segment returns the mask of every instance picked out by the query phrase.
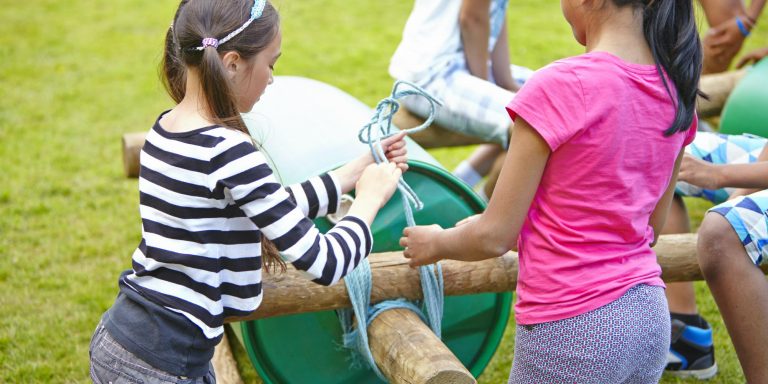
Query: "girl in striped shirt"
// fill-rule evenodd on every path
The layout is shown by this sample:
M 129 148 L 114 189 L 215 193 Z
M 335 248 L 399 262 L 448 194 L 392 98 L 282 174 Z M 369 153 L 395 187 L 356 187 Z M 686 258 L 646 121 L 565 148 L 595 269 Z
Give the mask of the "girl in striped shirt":
M 244 316 L 257 309 L 262 299 L 262 269 L 283 270 L 287 260 L 318 284 L 334 284 L 369 254 L 372 246 L 370 226 L 377 212 L 392 195 L 401 173 L 407 169 L 405 144 L 402 133 L 382 142 L 390 163 L 376 166 L 368 154 L 342 167 L 297 185 L 284 188 L 276 179 L 263 154 L 255 146 L 239 113 L 251 110 L 272 80 L 272 70 L 280 54 L 281 36 L 277 11 L 265 0 L 182 0 L 166 40 L 165 83 L 177 106 L 160 115 L 150 131 L 140 157 L 140 212 L 142 220 L 142 239 L 132 258 L 132 268 L 119 276 L 119 293 L 114 304 L 102 317 L 90 345 L 91 377 L 97 383 L 116 382 L 120 377 L 146 382 L 207 383 L 215 380 L 210 361 L 223 332 L 224 318 Z M 340 195 L 356 187 L 357 196 L 347 215 L 326 234 L 320 234 L 310 219 L 337 211 Z

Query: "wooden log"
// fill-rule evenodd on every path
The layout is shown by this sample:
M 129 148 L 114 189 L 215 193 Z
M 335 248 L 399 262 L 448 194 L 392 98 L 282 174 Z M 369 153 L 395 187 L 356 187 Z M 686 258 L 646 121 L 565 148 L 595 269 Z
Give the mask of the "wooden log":
M 407 384 L 415 383 L 436 384 L 475 384 L 476 382 L 472 375 L 421 319 L 414 313 L 407 309 L 392 309 L 381 313 L 368 327 L 369 342 L 373 357 L 382 373 L 387 377 L 389 382 Z
M 408 135 L 424 148 L 434 148 L 471 145 L 485 143 L 482 139 L 461 134 L 441 127 L 434 123 L 430 127 L 419 132 Z M 425 120 L 411 113 L 404 108 L 400 108 L 397 113 L 393 116 L 393 123 L 399 128 L 403 129 L 415 127 L 423 124 Z
M 719 116 L 728 97 L 736 85 L 746 74 L 746 69 L 736 71 L 732 71 L 723 73 L 703 75 L 700 80 L 699 89 L 709 96 L 709 101 L 701 97 L 697 97 L 696 107 L 699 117 L 704 118 Z
M 302 277 L 294 269 L 278 275 L 265 275 L 263 285 L 265 293 L 263 302 L 257 311 L 245 317 L 236 319 L 227 319 L 234 321 L 254 319 L 300 313 L 346 308 L 351 306 L 345 287 L 340 283 L 330 287 L 320 286 Z M 446 296 L 466 295 L 488 292 L 503 292 L 515 290 L 517 279 L 518 263 L 517 254 L 512 251 L 501 257 L 472 263 L 447 260 L 441 262 L 444 278 L 444 291 Z M 422 295 L 417 270 L 409 267 L 401 252 L 372 254 L 369 258 L 371 263 L 373 284 L 371 295 L 372 303 L 394 298 L 421 299 Z M 681 234 L 679 235 L 662 235 L 655 248 L 662 271 L 662 278 L 668 282 L 694 281 L 703 279 L 696 258 L 696 234 Z M 760 267 L 768 274 L 768 263 Z
M 218 384 L 242 384 L 244 383 L 239 373 L 235 359 L 230 347 L 229 341 L 225 333 L 222 339 L 215 349 L 212 361 Z
M 125 176 L 129 178 L 134 178 L 139 176 L 139 155 L 145 141 L 146 133 L 144 132 L 134 132 L 132 133 L 127 133 L 122 136 L 122 142 L 123 164 Z

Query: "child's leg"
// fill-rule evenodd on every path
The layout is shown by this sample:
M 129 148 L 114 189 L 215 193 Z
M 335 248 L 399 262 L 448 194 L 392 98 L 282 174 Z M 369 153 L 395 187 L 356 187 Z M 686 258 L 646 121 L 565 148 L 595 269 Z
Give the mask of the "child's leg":
M 708 285 L 720 310 L 734 345 L 747 381 L 757 383 L 768 383 L 768 329 L 765 325 L 765 321 L 768 317 L 768 282 L 760 269 L 755 266 L 763 261 L 768 234 L 766 230 L 766 208 L 768 208 L 768 192 L 765 191 L 724 203 L 712 209 L 706 216 L 699 231 L 698 254 L 699 262 Z
M 717 372 L 717 367 L 715 363 L 714 348 L 709 325 L 698 313 L 694 286 L 692 282 L 679 282 L 677 283 L 667 283 L 666 296 L 668 300 L 672 324 L 670 349 L 668 357 L 666 369 L 676 375 L 685 377 L 692 376 L 701 379 L 712 378 Z M 690 223 L 686 208 L 681 196 L 675 195 L 662 234 L 690 233 Z
M 490 143 L 496 143 L 506 147 L 508 139 L 508 128 L 511 122 L 505 108 L 515 94 L 490 82 L 474 76 L 460 67 L 447 70 L 425 86 L 425 90 L 442 102 L 442 106 L 437 111 L 435 115 L 435 122 L 443 128 L 470 136 L 479 138 Z M 408 97 L 403 99 L 403 104 L 406 108 L 417 116 L 426 117 L 429 112 L 429 103 L 421 97 Z
M 495 160 L 500 154 L 504 153 L 504 149 L 499 144 L 482 144 L 467 159 L 461 162 L 453 172 L 454 175 L 469 185 L 473 186 L 480 182 L 484 176 L 488 174 Z
M 518 325 L 515 343 L 515 355 L 509 383 L 656 383 L 661 376 L 666 360 L 667 347 L 669 343 L 669 321 L 668 310 L 662 287 L 639 285 L 630 289 L 620 298 L 602 307 L 572 318 L 529 326 Z

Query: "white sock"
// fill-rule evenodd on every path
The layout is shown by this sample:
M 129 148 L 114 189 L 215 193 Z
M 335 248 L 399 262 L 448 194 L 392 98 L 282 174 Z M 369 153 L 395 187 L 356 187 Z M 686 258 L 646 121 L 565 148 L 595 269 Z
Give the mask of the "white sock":
M 489 197 L 486 195 L 485 190 L 485 185 L 483 185 L 477 190 L 476 191 L 477 195 L 483 199 L 486 203 L 489 202 Z
M 453 175 L 457 177 L 463 181 L 470 186 L 473 187 L 482 180 L 483 176 L 476 171 L 467 161 L 463 161 L 453 170 Z

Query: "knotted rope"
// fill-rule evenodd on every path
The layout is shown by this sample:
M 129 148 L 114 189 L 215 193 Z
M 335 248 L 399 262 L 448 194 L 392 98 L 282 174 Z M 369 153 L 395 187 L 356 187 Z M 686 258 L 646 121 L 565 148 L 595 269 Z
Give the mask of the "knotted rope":
M 352 306 L 352 310 L 344 309 L 337 311 L 344 333 L 343 346 L 357 351 L 358 355 L 353 355 L 353 359 L 363 356 L 372 369 L 382 380 L 387 381 L 375 363 L 368 342 L 367 328 L 378 315 L 387 310 L 397 308 L 407 308 L 418 314 L 421 319 L 426 322 L 437 336 L 441 338 L 441 324 L 444 300 L 443 289 L 443 278 L 440 266 L 436 264 L 419 267 L 419 273 L 423 292 L 422 310 L 419 306 L 404 299 L 389 300 L 370 306 L 370 299 L 372 281 L 369 261 L 365 258 L 359 266 L 344 278 Z M 398 99 L 408 96 L 420 96 L 426 98 L 430 105 L 429 115 L 425 122 L 419 126 L 403 130 L 408 134 L 418 132 L 430 126 L 434 119 L 436 109 L 441 103 L 419 87 L 409 82 L 398 81 L 394 84 L 391 96 L 384 99 L 379 102 L 371 119 L 359 132 L 358 139 L 368 145 L 376 163 L 388 162 L 380 141 L 398 133 L 392 131 L 392 118 L 400 107 Z M 423 203 L 401 176 L 397 187 L 401 194 L 407 226 L 415 226 L 415 221 L 413 215 L 414 209 L 418 211 L 423 208 Z

